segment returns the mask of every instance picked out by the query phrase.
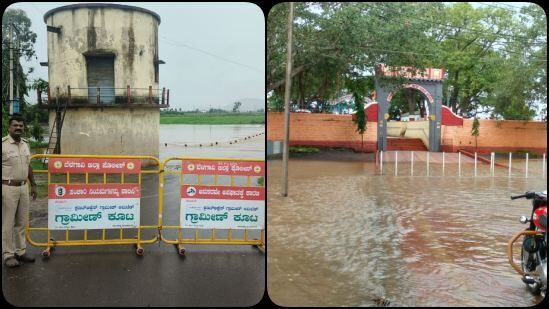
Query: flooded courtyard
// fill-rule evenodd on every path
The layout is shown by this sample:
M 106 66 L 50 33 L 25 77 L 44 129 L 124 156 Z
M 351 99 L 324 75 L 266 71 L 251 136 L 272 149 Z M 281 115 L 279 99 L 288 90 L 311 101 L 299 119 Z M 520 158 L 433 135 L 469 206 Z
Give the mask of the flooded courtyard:
M 382 298 L 386 305 L 407 306 L 531 306 L 541 301 L 541 297 L 531 295 L 507 261 L 506 248 L 508 240 L 517 232 L 525 227 L 517 219 L 522 215 L 528 215 L 531 210 L 530 201 L 522 200 L 511 201 L 509 197 L 529 190 L 546 191 L 546 180 L 541 169 L 545 167 L 540 159 L 530 161 L 530 174 L 526 178 L 520 167 L 526 163 L 514 159 L 510 178 L 508 167 L 496 166 L 492 178 L 489 164 L 477 163 L 477 177 L 474 177 L 474 161 L 462 158 L 461 173 L 456 164 L 441 165 L 431 162 L 427 173 L 426 162 L 418 157 L 412 169 L 411 162 L 398 162 L 397 166 L 390 160 L 391 154 L 384 161 L 383 176 L 375 162 L 297 159 L 289 160 L 289 190 L 286 199 L 280 195 L 282 183 L 282 160 L 268 160 L 267 244 L 267 287 L 270 298 L 277 304 L 283 306 L 377 306 Z M 507 158 L 496 158 L 496 163 L 503 162 Z

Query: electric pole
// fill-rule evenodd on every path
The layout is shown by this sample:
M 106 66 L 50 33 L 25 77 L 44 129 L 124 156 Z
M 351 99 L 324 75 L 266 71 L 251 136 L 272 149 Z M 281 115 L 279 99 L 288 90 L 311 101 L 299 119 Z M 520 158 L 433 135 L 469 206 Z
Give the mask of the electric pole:
M 10 77 L 10 84 L 9 95 L 10 99 L 9 104 L 9 115 L 11 116 L 13 113 L 13 98 L 14 100 L 13 91 L 14 86 L 13 65 L 13 24 L 10 20 L 9 37 L 10 37 L 9 42 L 9 58 L 10 62 L 9 66 L 10 72 L 9 79 Z
M 288 27 L 287 57 L 286 75 L 285 82 L 285 111 L 284 122 L 285 126 L 284 131 L 283 160 L 283 177 L 282 196 L 286 197 L 288 194 L 288 170 L 289 148 L 289 118 L 290 114 L 289 107 L 291 84 L 292 58 L 292 39 L 293 17 L 293 2 L 289 2 Z

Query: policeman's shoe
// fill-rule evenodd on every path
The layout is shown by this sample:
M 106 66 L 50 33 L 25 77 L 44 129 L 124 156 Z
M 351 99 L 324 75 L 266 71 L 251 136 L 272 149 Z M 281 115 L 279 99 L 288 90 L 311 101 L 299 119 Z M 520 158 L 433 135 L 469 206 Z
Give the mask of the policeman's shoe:
M 21 263 L 14 257 L 10 257 L 5 260 L 5 265 L 10 268 L 12 268 L 20 266 Z
M 35 262 L 35 258 L 30 256 L 26 253 L 20 256 L 16 254 L 15 256 L 17 260 L 17 261 L 22 262 L 33 263 Z

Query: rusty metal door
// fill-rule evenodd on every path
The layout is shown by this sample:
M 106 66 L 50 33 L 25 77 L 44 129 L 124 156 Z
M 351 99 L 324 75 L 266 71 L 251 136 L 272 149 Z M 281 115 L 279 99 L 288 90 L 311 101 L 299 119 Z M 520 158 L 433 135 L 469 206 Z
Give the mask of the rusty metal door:
M 112 104 L 115 102 L 114 87 L 114 57 L 110 56 L 86 56 L 87 70 L 88 96 L 89 103 L 97 103 L 97 88 L 99 88 L 99 95 L 101 103 L 106 104 Z

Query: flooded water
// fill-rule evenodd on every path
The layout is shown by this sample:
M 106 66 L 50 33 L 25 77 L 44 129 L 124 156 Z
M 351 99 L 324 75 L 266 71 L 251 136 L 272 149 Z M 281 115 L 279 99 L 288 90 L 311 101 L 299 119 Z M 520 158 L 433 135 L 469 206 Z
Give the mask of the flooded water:
M 228 158 L 252 158 L 265 159 L 265 125 L 160 125 L 160 160 L 175 156 L 207 157 Z
M 527 179 L 519 170 L 513 170 L 509 179 L 507 167 L 495 167 L 495 177 L 491 177 L 489 164 L 478 164 L 477 177 L 473 177 L 473 164 L 464 159 L 460 178 L 456 164 L 446 165 L 443 173 L 441 164 L 431 163 L 428 177 L 425 162 L 415 158 L 413 177 L 411 163 L 400 162 L 395 170 L 394 162 L 384 161 L 384 175 L 380 175 L 374 162 L 345 162 L 292 159 L 289 163 L 289 196 L 284 198 L 280 195 L 282 169 L 280 160 L 268 160 L 267 249 L 268 269 L 267 286 L 269 295 L 276 304 L 283 306 L 375 306 L 377 299 L 382 298 L 397 306 L 531 306 L 541 301 L 540 297 L 532 296 L 507 261 L 506 248 L 508 240 L 525 226 L 517 221 L 521 215 L 528 215 L 532 206 L 525 200 L 510 201 L 509 196 L 531 190 L 546 191 L 546 180 L 541 176 L 541 160 L 530 162 L 530 174 Z M 524 166 L 525 162 L 515 162 L 516 166 Z

